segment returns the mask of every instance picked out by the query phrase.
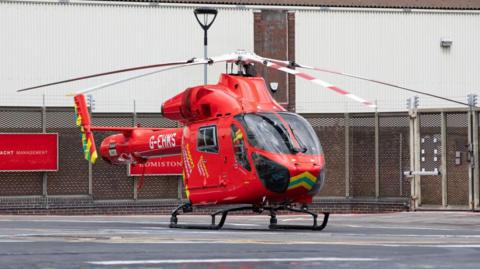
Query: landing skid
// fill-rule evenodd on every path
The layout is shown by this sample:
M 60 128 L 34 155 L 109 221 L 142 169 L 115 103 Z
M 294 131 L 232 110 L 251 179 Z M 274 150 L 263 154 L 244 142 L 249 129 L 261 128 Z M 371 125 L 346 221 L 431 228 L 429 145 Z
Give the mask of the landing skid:
M 195 229 L 199 229 L 218 230 L 222 228 L 225 223 L 228 213 L 238 211 L 251 210 L 256 213 L 261 213 L 265 210 L 270 213 L 270 222 L 269 229 L 282 230 L 290 229 L 299 230 L 309 230 L 320 231 L 324 229 L 327 225 L 330 213 L 326 212 L 321 212 L 324 216 L 322 223 L 319 226 L 317 221 L 318 215 L 310 211 L 305 206 L 299 209 L 295 208 L 290 205 L 286 205 L 274 207 L 263 207 L 247 206 L 225 209 L 223 209 L 211 214 L 211 224 L 178 224 L 178 216 L 181 210 L 184 213 L 188 213 L 194 211 L 190 204 L 186 203 L 177 207 L 172 213 L 169 227 L 172 228 Z M 284 210 L 299 213 L 305 213 L 311 215 L 313 218 L 313 226 L 301 225 L 279 225 L 277 218 L 277 211 Z M 216 222 L 217 216 L 221 216 L 219 223 Z
M 288 206 L 283 206 L 270 209 L 270 222 L 269 229 L 287 229 L 308 230 L 321 231 L 326 227 L 328 222 L 330 213 L 328 212 L 321 212 L 324 216 L 323 220 L 321 225 L 319 225 L 317 220 L 318 216 L 317 214 L 310 211 L 306 208 L 299 209 Z M 293 212 L 310 214 L 313 218 L 313 226 L 299 225 L 281 225 L 277 223 L 276 212 L 279 210 L 285 210 Z

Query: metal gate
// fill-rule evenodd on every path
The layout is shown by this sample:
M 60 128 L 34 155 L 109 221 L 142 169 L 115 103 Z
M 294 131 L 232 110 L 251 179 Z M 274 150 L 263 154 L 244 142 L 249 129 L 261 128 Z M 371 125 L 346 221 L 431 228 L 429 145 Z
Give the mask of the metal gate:
M 431 209 L 464 210 L 469 209 L 476 210 L 480 209 L 479 205 L 478 140 L 479 123 L 478 111 L 442 109 L 444 110 L 419 110 L 410 112 L 410 149 L 411 161 L 410 166 L 413 173 L 411 179 L 412 209 Z

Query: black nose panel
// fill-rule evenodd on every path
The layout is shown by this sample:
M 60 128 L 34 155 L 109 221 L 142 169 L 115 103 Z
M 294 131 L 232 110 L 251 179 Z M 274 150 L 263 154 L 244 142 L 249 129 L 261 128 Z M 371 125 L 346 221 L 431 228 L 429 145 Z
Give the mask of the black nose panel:
M 285 167 L 263 156 L 253 153 L 252 155 L 257 173 L 267 190 L 277 193 L 283 193 L 287 190 L 289 182 L 290 177 L 288 169 Z

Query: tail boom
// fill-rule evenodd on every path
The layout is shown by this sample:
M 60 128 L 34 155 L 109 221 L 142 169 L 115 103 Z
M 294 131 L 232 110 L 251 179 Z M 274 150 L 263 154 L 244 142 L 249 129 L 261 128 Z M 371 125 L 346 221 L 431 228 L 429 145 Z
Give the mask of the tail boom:
M 131 163 L 134 164 L 140 164 L 144 163 L 149 159 L 170 156 L 180 156 L 181 152 L 181 140 L 183 129 L 181 128 L 166 128 L 158 130 L 137 127 L 130 131 L 112 135 L 103 140 L 100 147 L 100 154 L 102 158 L 109 163 L 118 165 Z

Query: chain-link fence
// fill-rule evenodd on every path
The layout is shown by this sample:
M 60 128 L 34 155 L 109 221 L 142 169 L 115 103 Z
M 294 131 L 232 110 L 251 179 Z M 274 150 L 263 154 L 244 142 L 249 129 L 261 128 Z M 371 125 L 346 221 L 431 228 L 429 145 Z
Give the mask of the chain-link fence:
M 468 183 L 469 171 L 469 166 L 470 162 L 468 154 L 468 128 L 467 113 L 446 113 L 446 132 L 447 136 L 446 147 L 446 166 L 448 172 L 447 177 L 447 203 L 450 205 L 468 205 L 469 201 L 468 193 L 469 191 Z
M 0 132 L 15 133 L 37 133 L 42 132 L 42 127 L 43 123 L 42 116 L 42 108 L 0 108 Z M 2 187 L 0 189 L 0 196 L 10 196 L 35 195 L 42 194 L 43 184 L 43 174 L 38 172 L 16 172 L 12 173 L 0 173 L 0 183 Z
M 322 144 L 326 160 L 326 184 L 318 197 L 355 198 L 395 198 L 410 197 L 411 188 L 410 179 L 405 177 L 403 172 L 409 170 L 411 154 L 410 149 L 410 118 L 408 113 L 323 114 L 302 114 L 313 127 Z M 53 107 L 44 109 L 35 107 L 0 107 L 0 132 L 9 133 L 35 133 L 46 132 L 59 134 L 59 151 L 60 157 L 59 170 L 55 172 L 0 173 L 0 196 L 61 195 L 90 195 L 97 200 L 155 199 L 178 198 L 181 193 L 181 179 L 177 176 L 163 176 L 147 177 L 143 188 L 137 192 L 135 188 L 138 179 L 128 176 L 126 166 L 112 166 L 100 159 L 91 168 L 83 158 L 80 133 L 75 123 L 73 108 Z M 418 115 L 419 121 L 420 169 L 424 171 L 445 171 L 444 175 L 422 176 L 420 185 L 423 205 L 446 205 L 469 205 L 469 173 L 470 161 L 467 147 L 468 141 L 468 121 L 466 112 L 425 112 Z M 172 127 L 180 126 L 175 122 L 164 118 L 158 113 L 92 113 L 92 124 L 110 126 Z M 98 143 L 113 132 L 95 132 L 95 138 Z M 442 128 L 446 140 L 442 142 Z
M 303 114 L 313 127 L 320 139 L 326 157 L 326 185 L 319 195 L 323 197 L 355 197 L 376 198 L 399 197 L 410 197 L 410 182 L 403 176 L 403 171 L 409 169 L 409 117 L 407 113 L 363 113 L 361 114 Z
M 112 166 L 100 159 L 91 168 L 91 174 L 88 163 L 84 160 L 80 131 L 75 124 L 74 108 L 57 107 L 35 108 L 1 107 L 0 112 L 0 133 L 40 133 L 44 131 L 50 133 L 58 133 L 59 140 L 59 171 L 43 173 L 39 172 L 0 172 L 0 196 L 60 195 L 89 195 L 98 200 L 123 199 L 133 199 L 135 194 L 137 198 L 142 199 L 146 198 L 155 199 L 177 198 L 177 189 L 179 177 L 174 176 L 162 177 L 146 177 L 144 187 L 137 192 L 135 190 L 135 178 L 127 176 L 127 166 Z M 93 124 L 107 126 L 134 126 L 134 124 L 146 127 L 177 127 L 176 123 L 164 118 L 158 113 L 92 113 Z M 97 144 L 113 132 L 95 132 L 95 139 Z
M 473 120 L 478 118 L 478 111 L 463 109 L 454 110 L 450 109 L 438 110 L 428 110 L 424 109 L 417 112 L 413 120 L 419 129 L 416 135 L 413 156 L 418 156 L 416 162 L 416 170 L 433 174 L 415 178 L 415 203 L 418 208 L 455 209 L 473 209 L 478 208 L 478 187 L 479 181 L 478 168 L 478 123 Z
M 334 197 L 344 197 L 346 194 L 346 172 L 345 167 L 346 163 L 346 159 L 344 158 L 346 150 L 345 146 L 346 144 L 345 134 L 346 128 L 346 120 L 343 114 L 304 114 L 303 116 L 307 119 L 314 129 L 320 140 L 326 157 L 326 167 L 327 181 L 320 193 L 321 196 Z
M 379 158 L 379 197 L 410 197 L 410 182 L 404 177 L 403 172 L 410 169 L 409 132 L 409 117 L 403 113 L 392 114 L 385 113 L 379 115 L 379 150 L 378 154 Z
M 435 169 L 439 170 L 440 166 L 440 157 L 442 153 L 441 130 L 441 117 L 440 113 L 423 113 L 419 115 L 420 125 L 420 167 L 421 171 L 434 171 Z M 440 205 L 442 204 L 442 197 L 441 178 L 440 174 L 435 176 L 422 176 L 421 183 L 422 203 Z

